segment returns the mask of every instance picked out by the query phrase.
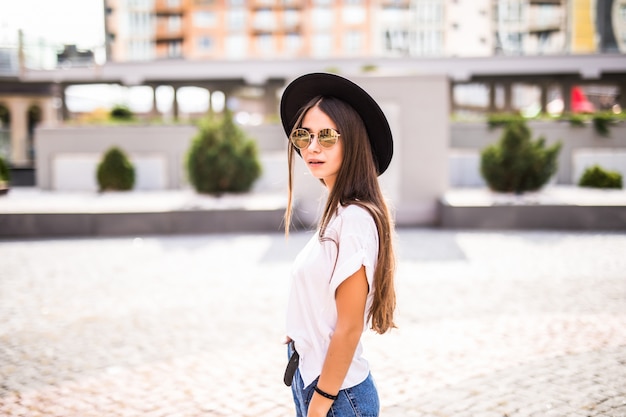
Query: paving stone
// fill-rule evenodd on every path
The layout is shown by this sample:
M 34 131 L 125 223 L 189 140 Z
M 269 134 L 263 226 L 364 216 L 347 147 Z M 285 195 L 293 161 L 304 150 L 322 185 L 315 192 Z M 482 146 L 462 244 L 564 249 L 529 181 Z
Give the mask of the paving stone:
M 82 417 L 145 416 L 157 417 L 270 416 L 294 416 L 290 391 L 281 383 L 286 354 L 282 340 L 289 271 L 294 256 L 311 235 L 298 231 L 286 242 L 281 234 L 250 234 L 191 236 L 135 236 L 99 239 L 0 240 L 3 269 L 0 275 L 0 416 Z M 425 417 L 626 416 L 626 256 L 626 233 L 491 232 L 402 229 L 398 230 L 398 328 L 383 336 L 367 333 L 363 341 L 380 394 L 384 417 Z

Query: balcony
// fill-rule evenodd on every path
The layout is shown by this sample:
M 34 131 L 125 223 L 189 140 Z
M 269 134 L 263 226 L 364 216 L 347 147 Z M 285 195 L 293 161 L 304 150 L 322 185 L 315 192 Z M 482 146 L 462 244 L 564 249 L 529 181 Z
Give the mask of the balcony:
M 182 28 L 176 29 L 169 28 L 168 26 L 163 24 L 164 25 L 157 25 L 155 36 L 155 41 L 165 41 L 178 39 L 182 39 L 184 35 Z
M 158 17 L 159 16 L 176 15 L 176 14 L 181 15 L 184 13 L 185 9 L 181 2 L 176 3 L 169 0 L 157 0 L 155 3 L 155 7 L 154 9 Z
M 306 1 L 300 0 L 251 0 L 249 7 L 252 9 L 300 9 L 304 7 Z
M 549 32 L 565 30 L 565 24 L 561 8 L 551 7 L 547 10 L 543 7 L 531 7 L 529 11 L 528 20 L 528 31 L 532 33 L 539 32 Z

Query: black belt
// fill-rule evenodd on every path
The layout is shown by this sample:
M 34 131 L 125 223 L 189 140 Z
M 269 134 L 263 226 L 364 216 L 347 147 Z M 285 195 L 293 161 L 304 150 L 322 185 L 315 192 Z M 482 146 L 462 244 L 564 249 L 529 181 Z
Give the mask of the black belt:
M 298 367 L 299 361 L 299 354 L 295 349 L 295 345 L 294 341 L 289 342 L 293 351 L 293 353 L 288 362 L 285 372 L 283 380 L 286 386 L 291 386 L 295 372 Z

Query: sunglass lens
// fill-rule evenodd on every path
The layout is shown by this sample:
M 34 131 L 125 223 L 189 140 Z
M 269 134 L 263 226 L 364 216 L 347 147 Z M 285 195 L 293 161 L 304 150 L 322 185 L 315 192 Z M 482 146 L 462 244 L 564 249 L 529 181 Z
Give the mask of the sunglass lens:
M 297 129 L 292 132 L 290 137 L 291 141 L 295 147 L 299 149 L 303 149 L 307 148 L 310 141 L 310 135 L 308 131 L 304 129 Z
M 338 136 L 336 132 L 332 129 L 326 128 L 328 129 L 323 129 L 319 132 L 318 137 L 318 141 L 321 146 L 325 148 L 329 148 L 336 144 Z

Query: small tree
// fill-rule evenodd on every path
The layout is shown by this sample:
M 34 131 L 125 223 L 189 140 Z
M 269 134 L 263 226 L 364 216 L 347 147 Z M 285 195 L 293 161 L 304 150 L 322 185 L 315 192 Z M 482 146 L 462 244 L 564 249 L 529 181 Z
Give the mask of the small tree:
M 196 191 L 201 193 L 218 194 L 225 192 L 242 192 L 249 191 L 253 183 L 261 175 L 261 170 L 256 143 L 247 137 L 245 133 L 234 123 L 231 112 L 226 111 L 222 119 L 218 121 L 207 119 L 202 122 L 198 133 L 193 139 L 191 146 L 187 154 L 186 165 L 189 179 Z
M 597 113 L 593 115 L 592 120 L 593 125 L 596 132 L 599 136 L 606 137 L 610 137 L 610 127 L 614 122 L 614 118 L 612 114 L 604 112 L 606 113 Z
M 6 163 L 4 159 L 0 155 L 0 195 L 6 194 L 9 191 L 10 172 Z
M 128 106 L 124 105 L 115 105 L 110 111 L 109 115 L 111 119 L 121 121 L 131 121 L 134 117 L 133 113 Z
M 8 183 L 10 180 L 10 172 L 7 164 L 2 156 L 0 156 L 0 182 L 4 182 Z
M 545 139 L 541 137 L 535 141 L 531 141 L 531 133 L 524 121 L 515 121 L 507 124 L 499 143 L 489 146 L 482 151 L 481 158 L 481 173 L 490 188 L 495 191 L 520 193 L 537 190 L 547 183 L 557 169 L 557 157 L 561 147 L 561 142 L 557 143 L 550 147 L 545 147 Z
M 119 147 L 113 147 L 107 150 L 97 168 L 97 180 L 99 185 L 100 191 L 114 190 L 119 191 L 126 191 L 132 189 L 135 181 L 135 169 L 125 153 Z
M 623 185 L 622 176 L 618 171 L 605 170 L 598 165 L 595 165 L 586 169 L 580 179 L 578 185 L 583 187 L 602 188 L 612 188 L 621 189 Z

